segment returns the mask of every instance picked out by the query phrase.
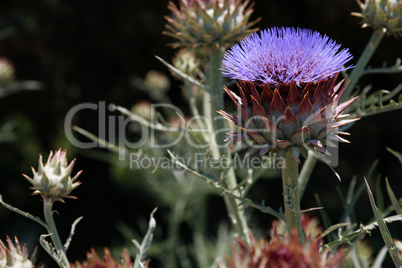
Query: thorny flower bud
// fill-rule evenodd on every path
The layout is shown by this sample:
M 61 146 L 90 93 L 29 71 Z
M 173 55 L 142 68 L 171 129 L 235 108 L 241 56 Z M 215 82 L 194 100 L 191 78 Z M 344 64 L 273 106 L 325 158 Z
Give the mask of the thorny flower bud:
M 253 4 L 249 5 L 249 0 L 244 1 L 240 0 L 179 0 L 179 8 L 171 1 L 168 6 L 172 13 L 170 17 L 165 17 L 167 22 L 165 34 L 172 37 L 178 41 L 172 43 L 173 48 L 186 47 L 193 47 L 228 46 L 243 38 L 257 29 L 250 29 L 258 20 L 251 22 L 249 20 L 253 12 L 252 8 Z
M 22 175 L 34 186 L 30 188 L 34 190 L 33 194 L 41 194 L 45 198 L 51 199 L 54 201 L 59 201 L 63 202 L 63 198 L 75 198 L 74 196 L 70 196 L 71 191 L 78 187 L 81 183 L 76 181 L 82 171 L 79 171 L 72 179 L 71 175 L 73 167 L 75 163 L 75 158 L 68 166 L 66 152 L 59 149 L 55 154 L 51 151 L 46 164 L 43 164 L 42 157 L 40 154 L 38 169 L 37 173 L 32 166 L 33 175 L 33 179 L 24 174 Z

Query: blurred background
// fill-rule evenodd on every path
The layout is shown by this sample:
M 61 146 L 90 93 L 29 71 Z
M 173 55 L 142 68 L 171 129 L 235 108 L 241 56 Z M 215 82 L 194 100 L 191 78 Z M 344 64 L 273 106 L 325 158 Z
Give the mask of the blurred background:
M 150 170 L 131 171 L 119 165 L 117 156 L 101 149 L 79 149 L 69 143 L 64 132 L 64 116 L 74 105 L 86 102 L 98 104 L 101 100 L 131 109 L 133 105 L 145 100 L 152 103 L 158 101 L 143 90 L 143 83 L 149 71 L 154 70 L 166 75 L 170 85 L 167 94 L 172 103 L 188 112 L 188 106 L 180 88 L 181 82 L 173 78 L 167 69 L 156 59 L 156 55 L 170 62 L 176 51 L 167 45 L 172 39 L 163 35 L 165 16 L 170 14 L 167 0 L 97 0 L 75 1 L 53 0 L 1 0 L 0 5 L 0 57 L 5 58 L 14 66 L 17 89 L 11 92 L 3 92 L 0 97 L 0 125 L 3 130 L 0 142 L 0 192 L 6 202 L 38 216 L 42 216 L 40 197 L 30 195 L 29 184 L 20 174 L 31 175 L 31 165 L 36 169 L 39 152 L 46 160 L 50 150 L 67 149 L 69 161 L 77 157 L 75 172 L 83 170 L 80 180 L 84 183 L 73 192 L 79 199 L 57 204 L 55 208 L 60 214 L 55 216 L 61 236 L 67 237 L 72 222 L 82 214 L 85 218 L 78 226 L 68 254 L 71 261 L 85 259 L 85 253 L 92 247 L 100 249 L 106 246 L 115 249 L 117 259 L 121 247 L 131 247 L 130 238 L 140 238 L 145 232 L 150 213 L 157 205 L 159 209 L 155 215 L 158 225 L 155 235 L 156 244 L 164 240 L 169 229 L 170 210 L 163 195 L 176 195 L 155 191 L 146 183 Z M 352 177 L 356 175 L 360 184 L 375 160 L 380 160 L 375 173 L 379 175 L 380 186 L 387 176 L 398 198 L 402 195 L 402 172 L 400 163 L 384 148 L 388 147 L 402 152 L 402 110 L 361 119 L 349 131 L 351 144 L 340 144 L 340 163 L 336 169 L 343 180 L 341 184 L 328 167 L 321 163 L 317 164 L 302 202 L 302 208 L 317 206 L 313 194 L 318 193 L 335 223 L 343 211 L 334 187 L 339 186 L 345 194 Z M 285 1 L 255 0 L 255 11 L 253 18 L 263 18 L 257 25 L 261 29 L 276 26 L 294 26 L 312 29 L 326 34 L 349 49 L 354 56 L 353 65 L 372 34 L 372 29 L 361 29 L 359 19 L 349 14 L 360 9 L 354 0 L 323 1 L 319 0 Z M 0 206 L 0 239 L 17 235 L 20 242 L 26 242 L 31 253 L 43 231 L 41 226 L 9 211 Z M 280 179 L 274 177 L 259 181 L 249 194 L 257 202 L 263 200 L 277 210 L 282 202 Z M 224 204 L 216 192 L 205 199 L 208 224 L 206 228 L 207 237 L 215 237 L 222 222 L 228 224 Z M 384 61 L 394 65 L 396 57 L 402 57 L 402 42 L 393 38 L 385 38 L 369 65 L 381 67 Z M 372 84 L 374 89 L 394 89 L 402 80 L 402 75 L 387 74 L 363 77 L 362 84 Z M 74 124 L 96 134 L 99 126 L 97 111 L 87 109 L 74 117 Z M 258 231 L 261 236 L 267 235 L 271 225 L 272 217 L 250 209 L 250 226 Z M 358 219 L 365 223 L 373 217 L 365 192 L 358 202 Z M 182 223 L 179 227 L 180 240 L 183 245 L 192 244 L 191 226 Z M 40 247 L 37 262 L 53 268 L 55 266 Z M 370 241 L 376 250 L 382 247 L 382 241 L 377 230 Z M 391 226 L 391 232 L 402 240 L 401 227 L 396 223 Z M 151 256 L 151 267 L 162 267 L 163 259 Z M 78 140 L 89 141 L 76 133 Z M 155 256 L 163 256 L 154 249 Z M 385 207 L 390 200 L 384 199 Z

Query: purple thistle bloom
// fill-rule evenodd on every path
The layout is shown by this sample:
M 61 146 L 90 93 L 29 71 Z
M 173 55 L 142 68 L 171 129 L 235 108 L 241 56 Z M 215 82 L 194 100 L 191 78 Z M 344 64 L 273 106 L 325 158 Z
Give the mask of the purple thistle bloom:
M 226 52 L 223 61 L 223 74 L 234 79 L 239 79 L 238 88 L 240 96 L 227 88 L 223 88 L 235 104 L 237 109 L 237 115 L 231 114 L 225 111 L 218 111 L 223 117 L 239 126 L 239 131 L 230 133 L 228 141 L 238 141 L 247 140 L 253 142 L 245 156 L 257 152 L 262 155 L 270 151 L 282 153 L 286 150 L 290 150 L 296 159 L 301 155 L 306 156 L 308 148 L 313 149 L 325 155 L 330 155 L 327 147 L 337 147 L 337 142 L 348 142 L 338 135 L 348 135 L 338 128 L 359 119 L 343 119 L 342 113 L 355 99 L 340 104 L 340 99 L 348 83 L 341 86 L 343 82 L 335 83 L 340 72 L 352 67 L 343 67 L 352 57 L 347 48 L 340 51 L 340 45 L 325 36 L 307 29 L 283 28 L 271 28 L 246 38 Z
M 226 53 L 223 60 L 223 75 L 235 79 L 273 86 L 277 86 L 294 82 L 298 85 L 311 82 L 315 83 L 321 80 L 325 79 L 351 67 L 343 67 L 352 57 L 347 48 L 339 51 L 341 45 L 332 40 L 327 36 L 307 29 L 293 28 L 277 28 L 273 28 L 260 31 L 260 35 L 255 33 L 229 49 Z

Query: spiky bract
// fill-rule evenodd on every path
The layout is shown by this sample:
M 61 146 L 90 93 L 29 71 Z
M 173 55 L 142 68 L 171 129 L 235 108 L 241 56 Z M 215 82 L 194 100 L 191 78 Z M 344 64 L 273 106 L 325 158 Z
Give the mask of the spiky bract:
M 341 83 L 336 84 L 336 76 L 327 80 L 323 80 L 317 83 L 308 83 L 302 87 L 298 87 L 295 82 L 288 84 L 283 84 L 277 88 L 272 88 L 265 84 L 261 86 L 250 82 L 240 82 L 238 86 L 240 97 L 227 88 L 224 89 L 235 103 L 238 112 L 237 116 L 219 110 L 220 114 L 240 127 L 240 132 L 228 133 L 232 136 L 229 140 L 239 141 L 248 140 L 254 142 L 248 151 L 247 155 L 258 152 L 262 155 L 270 151 L 276 151 L 280 149 L 290 149 L 297 159 L 301 152 L 305 157 L 308 147 L 315 149 L 322 153 L 328 154 L 327 146 L 336 147 L 334 142 L 348 142 L 337 134 L 348 134 L 341 131 L 337 128 L 357 119 L 347 119 L 339 121 L 342 111 L 355 100 L 353 99 L 338 105 L 341 96 L 346 87 L 340 88 Z
M 124 250 L 120 261 L 116 261 L 108 248 L 104 248 L 103 258 L 102 259 L 92 247 L 91 252 L 87 252 L 87 260 L 81 263 L 77 261 L 73 264 L 71 264 L 71 268 L 130 268 L 134 266 L 129 255 L 126 249 Z M 144 267 L 148 267 L 147 263 Z
M 34 267 L 32 263 L 28 258 L 27 248 L 25 244 L 21 249 L 21 247 L 17 238 L 16 236 L 15 239 L 15 246 L 9 237 L 7 236 L 8 249 L 0 239 L 0 267 L 19 268 L 29 268 Z
M 253 4 L 249 5 L 249 0 L 244 1 L 240 0 L 179 0 L 179 8 L 171 1 L 168 6 L 172 13 L 170 17 L 166 16 L 167 24 L 165 34 L 173 37 L 177 41 L 171 44 L 174 48 L 183 47 L 190 47 L 229 46 L 255 31 L 257 29 L 250 29 L 257 21 L 250 22 L 250 18 L 253 12 L 252 8 Z
M 301 245 L 295 231 L 289 236 L 284 237 L 277 235 L 273 236 L 269 242 L 262 239 L 258 242 L 252 235 L 250 238 L 250 246 L 243 240 L 237 239 L 236 247 L 232 247 L 232 257 L 227 257 L 227 265 L 220 261 L 219 264 L 220 268 L 279 268 L 283 267 L 302 268 L 334 268 L 341 267 L 342 261 L 344 257 L 342 250 L 338 250 L 335 254 L 330 255 L 328 250 L 320 250 L 321 239 L 319 238 L 312 240 L 311 237 L 307 237 L 305 242 Z

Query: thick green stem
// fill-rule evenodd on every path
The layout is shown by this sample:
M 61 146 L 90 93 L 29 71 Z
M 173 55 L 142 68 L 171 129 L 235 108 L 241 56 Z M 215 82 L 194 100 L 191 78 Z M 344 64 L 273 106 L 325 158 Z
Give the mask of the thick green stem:
M 58 251 L 59 256 L 61 256 L 60 267 L 70 267 L 68 259 L 63 245 L 61 241 L 54 221 L 52 211 L 52 207 L 54 203 L 53 199 L 49 199 L 44 197 L 43 199 L 44 205 L 44 215 L 47 226 L 48 227 L 48 231 L 50 231 L 50 236 L 53 243 L 53 245 Z
M 299 191 L 298 182 L 298 162 L 294 157 L 290 150 L 286 150 L 284 165 L 282 168 L 282 174 L 283 190 L 285 213 L 285 218 L 288 231 L 296 229 L 299 240 L 301 243 L 304 239 L 304 236 L 301 224 L 300 207 Z
M 317 162 L 317 158 L 313 155 L 315 154 L 309 152 L 306 160 L 304 163 L 299 175 L 299 196 L 300 200 L 301 200 L 304 194 L 305 190 L 310 178 L 315 166 Z
M 223 56 L 222 48 L 218 47 L 213 48 L 210 48 L 209 55 L 209 63 L 207 71 L 207 83 L 211 91 L 209 95 L 206 91 L 205 93 L 203 102 L 204 114 L 212 126 L 210 138 L 210 147 L 213 157 L 219 159 L 223 156 L 230 167 L 226 170 L 222 170 L 222 174 L 225 173 L 221 181 L 224 186 L 230 190 L 237 189 L 237 182 L 233 166 L 231 164 L 232 160 L 231 155 L 228 149 L 224 144 L 224 142 L 226 135 L 224 119 L 220 118 L 218 120 L 216 111 L 224 109 L 224 101 L 222 75 L 219 69 L 221 65 L 221 60 Z M 244 216 L 244 211 L 241 207 L 240 201 L 234 199 L 228 195 L 224 195 L 223 198 L 231 221 L 237 236 L 244 240 L 248 240 L 248 233 L 249 231 L 246 220 Z M 240 194 L 236 190 L 235 194 Z
M 348 86 L 343 94 L 341 98 L 341 102 L 347 101 L 350 97 L 352 91 L 356 85 L 364 70 L 368 63 L 378 46 L 382 39 L 385 35 L 386 32 L 382 30 L 377 30 L 375 31 L 374 31 L 370 39 L 358 61 L 349 78 L 350 82 Z

